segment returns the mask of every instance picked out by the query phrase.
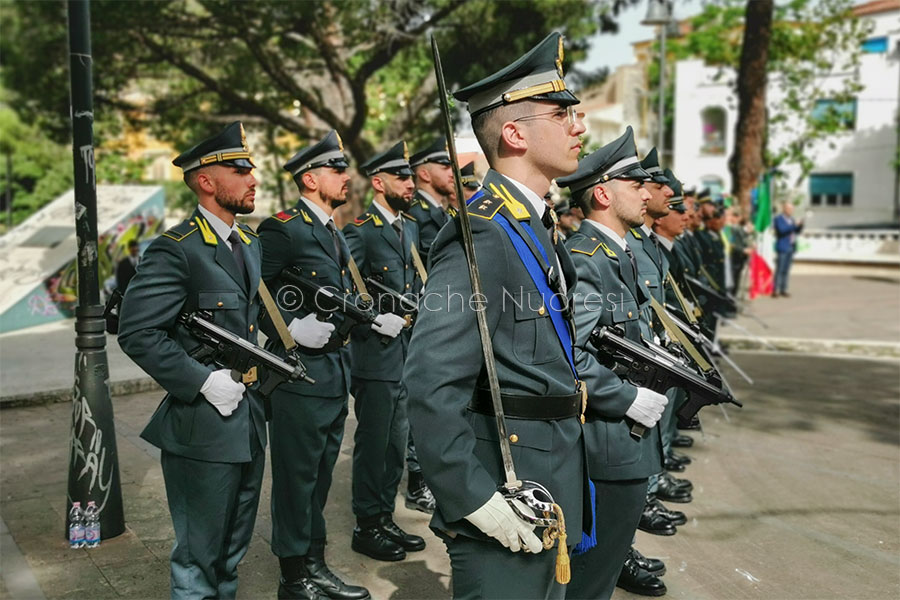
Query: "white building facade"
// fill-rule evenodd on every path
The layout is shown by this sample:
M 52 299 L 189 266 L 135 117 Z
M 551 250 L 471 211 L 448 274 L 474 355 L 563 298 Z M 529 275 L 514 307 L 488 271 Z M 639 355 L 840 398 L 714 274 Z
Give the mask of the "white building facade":
M 840 107 L 848 116 L 847 130 L 817 144 L 811 157 L 816 166 L 808 177 L 798 183 L 799 169 L 785 165 L 785 181 L 791 189 L 783 199 L 798 199 L 812 211 L 806 226 L 817 229 L 841 226 L 884 224 L 893 222 L 896 184 L 893 162 L 896 158 L 898 143 L 897 116 L 900 103 L 900 3 L 879 0 L 856 7 L 857 15 L 871 21 L 873 27 L 864 45 L 858 73 L 862 89 L 851 104 Z M 737 100 L 729 81 L 734 81 L 734 71 L 727 72 L 717 79 L 718 68 L 705 66 L 702 60 L 678 61 L 675 68 L 674 171 L 686 185 L 731 191 L 731 178 L 727 163 L 734 146 Z M 830 102 L 828 91 L 838 89 L 848 73 L 836 73 L 823 78 L 817 87 L 822 93 L 816 104 L 825 107 Z M 770 107 L 776 107 L 783 94 L 778 78 L 771 78 L 768 85 L 767 100 Z M 771 148 L 777 148 L 788 142 L 776 127 L 769 130 Z

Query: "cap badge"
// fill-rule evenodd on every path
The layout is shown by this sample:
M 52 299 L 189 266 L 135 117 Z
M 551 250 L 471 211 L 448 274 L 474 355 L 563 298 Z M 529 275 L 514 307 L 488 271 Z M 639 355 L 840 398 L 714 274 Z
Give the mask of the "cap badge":
M 240 127 L 241 137 L 241 141 L 242 147 L 244 151 L 249 152 L 249 149 L 245 132 L 245 131 L 241 122 Z
M 409 152 L 407 144 L 404 140 L 403 143 L 403 156 L 405 161 L 409 163 Z
M 563 42 L 563 38 L 564 37 L 560 36 L 558 42 L 558 56 L 556 60 L 556 65 L 559 76 L 562 78 L 564 77 L 563 68 L 564 53 Z
M 340 136 L 337 132 L 335 132 L 337 139 L 339 149 L 340 153 L 344 151 L 342 140 Z

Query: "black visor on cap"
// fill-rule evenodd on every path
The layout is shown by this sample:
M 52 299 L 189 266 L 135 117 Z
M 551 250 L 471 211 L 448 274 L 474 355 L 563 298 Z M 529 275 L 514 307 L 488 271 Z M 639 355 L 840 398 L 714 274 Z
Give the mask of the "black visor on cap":
M 240 158 L 226 161 L 222 161 L 217 163 L 211 163 L 216 164 L 235 167 L 240 168 L 253 169 L 257 167 L 248 159 Z M 205 166 L 204 164 L 199 166 Z
M 381 172 L 385 172 L 397 176 L 414 176 L 414 173 L 410 167 L 406 166 L 399 166 L 397 167 L 391 167 L 378 170 L 373 176 Z

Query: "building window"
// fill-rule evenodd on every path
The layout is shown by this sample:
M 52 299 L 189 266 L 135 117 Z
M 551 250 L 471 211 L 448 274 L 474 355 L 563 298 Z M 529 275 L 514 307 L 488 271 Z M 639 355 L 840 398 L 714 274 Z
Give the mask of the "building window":
M 852 131 L 855 127 L 855 123 L 857 110 L 857 102 L 855 98 L 848 101 L 843 102 L 831 99 L 819 99 L 815 101 L 815 105 L 812 111 L 811 117 L 814 122 L 825 122 L 833 119 L 837 121 L 837 125 L 841 128 Z
M 726 113 L 722 107 L 707 107 L 701 111 L 702 129 L 702 140 L 701 151 L 704 154 L 715 155 L 723 155 L 725 151 Z
M 810 176 L 810 198 L 812 206 L 851 206 L 853 198 L 853 173 L 830 174 L 814 174 Z
M 862 51 L 865 53 L 878 53 L 882 54 L 887 53 L 888 45 L 888 37 L 884 36 L 879 37 L 875 37 L 865 40 L 862 44 Z

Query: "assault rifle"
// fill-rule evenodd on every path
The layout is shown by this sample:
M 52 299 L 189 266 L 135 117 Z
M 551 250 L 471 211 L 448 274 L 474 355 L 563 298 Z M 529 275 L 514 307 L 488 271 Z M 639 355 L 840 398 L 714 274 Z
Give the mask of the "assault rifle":
M 179 315 L 178 322 L 203 344 L 190 354 L 195 359 L 204 363 L 211 362 L 223 368 L 231 369 L 232 380 L 242 382 L 242 375 L 254 368 L 263 367 L 267 374 L 261 384 L 259 390 L 264 397 L 268 397 L 277 386 L 286 381 L 304 381 L 314 385 L 314 380 L 307 376 L 307 369 L 292 350 L 284 359 L 214 323 L 212 315 L 209 311 L 198 311 Z
M 723 385 L 718 374 L 710 373 L 705 378 L 673 356 L 625 338 L 621 329 L 602 326 L 592 331 L 589 341 L 600 352 L 615 361 L 620 368 L 624 370 L 626 379 L 635 386 L 648 388 L 663 395 L 669 388 L 678 387 L 688 391 L 688 399 L 677 412 L 679 426 L 687 426 L 703 406 L 725 403 L 726 402 L 742 406 Z M 631 429 L 631 435 L 639 439 L 643 435 L 645 428 L 636 422 Z
M 335 312 L 341 313 L 344 318 L 324 347 L 314 350 L 304 349 L 304 353 L 311 354 L 321 354 L 333 351 L 343 345 L 349 337 L 351 329 L 360 324 L 373 324 L 379 314 L 374 308 L 371 302 L 364 302 L 361 297 L 350 298 L 324 286 L 318 284 L 302 276 L 296 267 L 290 267 L 281 272 L 280 279 L 287 284 L 296 287 L 299 291 L 302 304 L 311 312 L 315 312 L 319 321 L 325 321 Z M 383 336 L 382 343 L 388 343 L 391 339 Z
M 385 313 L 393 313 L 406 319 L 406 323 L 405 327 L 410 327 L 415 321 L 419 309 L 417 300 L 394 290 L 375 277 L 369 276 L 365 281 L 368 288 L 377 294 L 377 300 L 380 312 Z
M 706 296 L 707 300 L 711 305 L 709 308 L 710 312 L 719 314 L 724 317 L 732 317 L 738 313 L 738 306 L 736 300 L 728 294 L 717 291 L 710 286 L 704 283 L 698 279 L 689 275 L 685 275 L 685 279 L 696 295 L 702 295 Z

